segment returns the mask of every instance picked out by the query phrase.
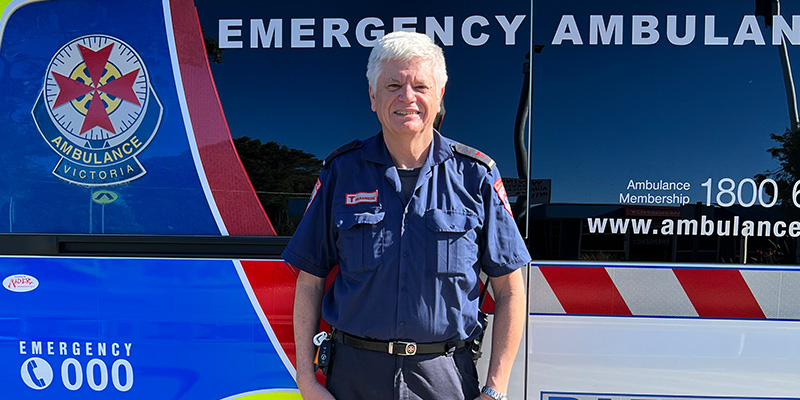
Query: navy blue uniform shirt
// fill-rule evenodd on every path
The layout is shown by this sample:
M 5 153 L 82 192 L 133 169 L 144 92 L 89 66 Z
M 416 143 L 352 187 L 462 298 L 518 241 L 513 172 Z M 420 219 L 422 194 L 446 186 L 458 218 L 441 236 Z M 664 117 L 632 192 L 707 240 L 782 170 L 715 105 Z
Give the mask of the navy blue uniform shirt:
M 303 219 L 282 256 L 287 263 L 316 276 L 325 277 L 337 263 L 341 271 L 323 298 L 322 317 L 334 327 L 354 335 L 381 340 L 407 339 L 422 343 L 472 339 L 481 332 L 477 320 L 480 270 L 493 277 L 504 275 L 528 264 L 530 257 L 513 219 L 498 168 L 490 169 L 473 158 L 452 150 L 458 144 L 435 131 L 431 149 L 420 172 L 410 200 L 405 204 L 398 173 L 381 134 L 369 138 L 356 147 L 337 156 L 322 171 Z

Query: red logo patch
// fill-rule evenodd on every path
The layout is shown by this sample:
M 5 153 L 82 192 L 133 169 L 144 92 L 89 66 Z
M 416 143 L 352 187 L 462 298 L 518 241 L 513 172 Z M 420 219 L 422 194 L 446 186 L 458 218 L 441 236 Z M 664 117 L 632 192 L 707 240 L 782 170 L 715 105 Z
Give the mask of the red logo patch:
M 494 182 L 493 187 L 499 198 L 503 204 L 507 212 L 513 217 L 513 215 L 506 191 L 502 182 L 502 178 L 499 178 Z
M 321 187 L 321 183 L 319 179 L 320 178 L 318 178 L 312 191 L 312 193 L 308 204 L 304 213 L 304 215 L 313 202 L 318 192 L 318 191 Z
M 346 194 L 345 205 L 353 205 L 361 203 L 378 203 L 378 189 L 373 192 L 361 192 L 350 194 Z

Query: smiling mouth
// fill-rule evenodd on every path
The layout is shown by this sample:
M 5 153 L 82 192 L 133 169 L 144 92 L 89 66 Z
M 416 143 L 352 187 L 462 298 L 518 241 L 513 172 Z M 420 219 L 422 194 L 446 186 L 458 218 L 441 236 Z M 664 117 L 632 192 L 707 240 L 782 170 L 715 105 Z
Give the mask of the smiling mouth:
M 421 112 L 417 111 L 395 111 L 394 113 L 398 115 L 417 115 Z

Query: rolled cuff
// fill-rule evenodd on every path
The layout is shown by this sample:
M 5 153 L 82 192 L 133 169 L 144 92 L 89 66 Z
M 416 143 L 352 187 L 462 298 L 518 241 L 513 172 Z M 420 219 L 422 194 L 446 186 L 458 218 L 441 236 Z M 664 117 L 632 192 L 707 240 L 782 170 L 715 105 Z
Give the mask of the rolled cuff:
M 304 259 L 304 258 L 287 247 L 283 252 L 281 256 L 285 262 L 298 269 L 318 277 L 323 278 L 327 277 L 331 269 L 329 268 L 318 266 L 311 262 Z

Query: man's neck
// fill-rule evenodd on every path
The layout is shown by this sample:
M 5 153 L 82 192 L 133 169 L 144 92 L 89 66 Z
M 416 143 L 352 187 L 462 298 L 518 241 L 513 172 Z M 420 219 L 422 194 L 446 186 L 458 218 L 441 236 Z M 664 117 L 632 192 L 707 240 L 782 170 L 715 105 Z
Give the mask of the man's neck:
M 429 153 L 430 148 L 432 144 L 433 135 L 432 131 L 427 133 L 424 132 L 412 137 L 400 137 L 384 135 L 384 140 L 388 150 L 395 164 L 398 168 L 409 169 L 418 168 L 423 165 Z

